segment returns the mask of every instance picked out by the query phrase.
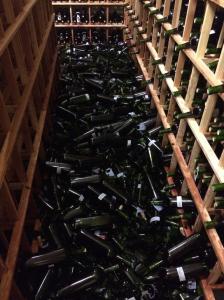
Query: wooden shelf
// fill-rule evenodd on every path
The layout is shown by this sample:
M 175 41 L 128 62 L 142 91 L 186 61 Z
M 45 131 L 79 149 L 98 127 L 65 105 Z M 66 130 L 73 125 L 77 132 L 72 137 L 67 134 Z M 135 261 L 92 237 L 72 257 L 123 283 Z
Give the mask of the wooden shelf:
M 68 2 L 52 2 L 54 8 L 56 9 L 58 6 L 63 7 L 69 9 L 70 18 L 69 19 L 70 23 L 66 24 L 55 24 L 55 28 L 60 28 L 71 29 L 71 37 L 71 41 L 74 45 L 75 41 L 75 33 L 72 29 L 79 28 L 84 28 L 88 30 L 88 39 L 91 43 L 92 39 L 92 34 L 91 29 L 96 28 L 101 28 L 105 29 L 106 40 L 108 40 L 109 36 L 109 29 L 112 28 L 121 29 L 125 27 L 125 25 L 121 23 L 119 24 L 115 23 L 113 24 L 109 23 L 109 14 L 110 8 L 122 8 L 122 10 L 124 10 L 123 8 L 126 4 L 126 2 L 107 2 L 109 1 L 101 2 L 100 1 L 94 2 L 74 2 L 70 1 Z M 100 7 L 104 6 L 105 8 L 106 23 L 104 24 L 90 24 L 92 23 L 84 24 L 74 24 L 73 21 L 73 10 L 76 6 L 83 7 L 85 7 L 88 11 L 88 19 L 91 20 L 92 13 L 92 9 L 96 7 Z
M 119 2 L 115 3 L 105 2 L 52 2 L 52 5 L 55 6 L 79 6 L 83 7 L 85 6 L 89 7 L 94 6 L 114 6 L 112 7 L 117 6 L 115 7 L 119 6 L 123 6 L 125 5 L 125 1 L 124 3 Z
M 99 25 L 95 24 L 86 24 L 78 25 L 74 24 L 71 24 L 67 25 L 55 25 L 55 28 L 123 28 L 126 26 L 123 24 L 97 24 Z

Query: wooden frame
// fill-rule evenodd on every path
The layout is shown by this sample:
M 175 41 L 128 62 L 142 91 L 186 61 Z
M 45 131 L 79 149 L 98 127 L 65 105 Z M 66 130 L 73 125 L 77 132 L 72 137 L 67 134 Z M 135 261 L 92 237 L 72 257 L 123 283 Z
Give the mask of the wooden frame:
M 34 176 L 36 173 L 37 161 L 39 153 L 48 110 L 48 105 L 52 94 L 52 90 L 55 80 L 55 70 L 57 57 L 54 30 L 54 18 L 50 3 L 44 0 L 33 0 L 24 2 L 19 0 L 14 6 L 14 1 L 5 0 L 1 3 L 6 22 L 0 22 L 0 68 L 2 75 L 0 93 L 0 115 L 1 119 L 0 130 L 0 137 L 1 141 L 0 152 L 0 195 L 1 199 L 0 210 L 0 220 L 1 228 L 0 239 L 3 246 L 0 263 L 0 298 L 5 300 L 9 298 L 23 300 L 24 298 L 14 279 L 14 273 L 20 249 L 31 252 L 31 246 L 24 229 L 25 221 L 30 227 L 34 226 L 35 217 L 29 216 L 28 221 L 26 217 L 28 209 L 32 204 L 31 194 Z
M 210 32 L 215 17 L 224 6 L 224 1 L 205 1 L 205 12 L 199 35 L 197 49 L 194 50 L 191 46 L 180 48 L 179 53 L 175 53 L 175 46 L 181 45 L 187 42 L 191 37 L 192 28 L 197 10 L 197 0 L 189 0 L 187 12 L 182 35 L 176 29 L 180 22 L 181 7 L 182 1 L 176 0 L 173 9 L 172 22 L 163 18 L 170 15 L 170 0 L 165 0 L 161 11 L 162 2 L 158 0 L 153 5 L 148 1 L 139 2 L 132 0 L 125 14 L 126 24 L 133 39 L 131 42 L 136 44 L 139 52 L 135 57 L 140 69 L 146 80 L 153 80 L 152 84 L 148 84 L 147 89 L 152 96 L 153 104 L 158 112 L 157 124 L 161 122 L 165 128 L 170 128 L 175 121 L 174 116 L 175 110 L 185 113 L 191 111 L 198 80 L 204 80 L 208 86 L 217 86 L 223 83 L 224 75 L 224 48 L 223 44 L 224 34 L 224 28 L 219 33 L 217 47 L 222 47 L 221 53 L 215 57 L 206 57 L 205 52 L 208 44 Z M 177 132 L 166 134 L 163 139 L 163 144 L 170 143 L 173 153 L 170 168 L 171 173 L 175 173 L 177 166 L 181 169 L 184 181 L 179 192 L 184 195 L 189 191 L 195 203 L 198 212 L 198 216 L 192 232 L 200 230 L 203 225 L 217 257 L 217 262 L 207 280 L 202 280 L 201 284 L 206 299 L 214 300 L 213 289 L 223 289 L 223 284 L 215 284 L 224 270 L 224 248 L 215 228 L 207 229 L 206 224 L 212 220 L 218 211 L 213 206 L 215 192 L 211 189 L 215 183 L 224 183 L 224 151 L 220 155 L 215 144 L 211 144 L 211 134 L 207 131 L 214 114 L 216 104 L 224 99 L 224 93 L 218 93 L 213 95 L 208 95 L 200 117 L 192 117 L 180 120 Z M 200 185 L 194 175 L 197 166 L 196 160 L 200 152 L 204 155 L 209 171 L 212 175 L 205 194 L 204 198 L 200 194 L 198 189 Z M 130 16 L 130 11 L 134 18 L 139 16 L 138 12 L 143 10 L 143 14 L 149 16 L 144 18 L 140 28 L 147 28 L 147 32 L 139 35 L 135 34 L 138 29 L 133 28 Z M 182 82 L 182 71 L 186 62 L 192 67 L 186 89 L 186 95 L 182 96 L 179 89 Z M 184 156 L 181 150 L 185 139 L 186 132 L 194 142 L 192 150 L 189 156 Z M 208 61 L 212 61 L 218 60 L 215 72 L 209 68 Z M 175 63 L 175 75 L 169 75 L 171 68 Z M 203 16 L 201 10 L 199 16 Z M 171 96 L 165 97 L 166 93 Z M 152 65 L 155 61 L 159 62 Z M 164 41 L 164 32 L 166 36 Z M 165 57 L 165 61 L 161 59 Z
M 75 39 L 74 33 L 73 29 L 77 29 L 82 28 L 86 29 L 90 32 L 88 34 L 90 42 L 92 41 L 92 34 L 91 29 L 98 28 L 102 28 L 106 30 L 106 34 L 107 40 L 108 41 L 109 34 L 109 30 L 107 29 L 114 29 L 112 28 L 122 29 L 126 27 L 123 23 L 119 24 L 113 24 L 109 23 L 109 9 L 115 7 L 119 7 L 117 8 L 123 7 L 126 5 L 126 1 L 118 1 L 117 3 L 113 2 L 105 1 L 99 2 L 101 1 L 93 2 L 88 1 L 86 2 L 78 2 L 70 1 L 64 2 L 56 1 L 58 2 L 52 1 L 52 4 L 55 10 L 59 5 L 61 7 L 65 7 L 69 8 L 70 12 L 70 23 L 68 24 L 55 24 L 55 28 L 60 30 L 61 29 L 67 29 L 71 30 L 71 41 L 74 45 Z M 84 24 L 73 24 L 72 19 L 72 12 L 75 7 L 87 7 L 88 9 L 89 20 L 91 20 L 91 12 L 92 8 L 97 7 L 101 6 L 99 7 L 105 7 L 106 9 L 106 24 L 90 24 L 92 23 Z

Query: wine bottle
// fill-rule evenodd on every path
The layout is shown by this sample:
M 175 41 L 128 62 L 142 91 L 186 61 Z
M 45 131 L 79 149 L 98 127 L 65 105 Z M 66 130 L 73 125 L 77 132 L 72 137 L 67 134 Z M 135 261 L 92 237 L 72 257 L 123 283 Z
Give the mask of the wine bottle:
M 97 183 L 101 182 L 102 179 L 100 175 L 89 175 L 91 176 L 82 177 L 78 177 L 71 180 L 71 185 L 74 186 L 86 184 Z
M 209 272 L 207 266 L 203 263 L 193 263 L 195 264 L 182 265 L 182 266 L 166 268 L 163 272 L 162 276 L 164 276 L 165 280 L 169 281 L 170 282 L 176 282 L 174 283 L 182 282 L 186 281 L 190 279 L 197 278 L 205 277 L 207 276 Z
M 178 244 L 174 246 L 167 251 L 167 261 L 171 264 L 175 262 L 179 261 L 188 253 L 195 249 L 196 249 L 197 246 L 200 246 L 201 240 L 201 235 L 199 234 L 195 234 L 187 238 Z
M 107 273 L 113 272 L 119 269 L 120 266 L 119 265 L 115 265 L 104 269 L 103 268 L 99 268 L 95 269 L 93 273 L 90 275 L 71 284 L 57 291 L 57 297 L 61 298 L 62 297 L 66 297 L 70 295 L 72 295 L 78 291 L 83 290 L 81 289 L 86 289 L 93 285 L 98 281 L 104 277 Z
M 88 217 L 84 218 L 80 218 L 76 219 L 74 225 L 75 229 L 84 228 L 92 228 L 97 227 L 95 228 L 105 227 L 106 225 L 110 225 L 110 226 L 114 224 L 115 219 L 113 216 L 109 215 L 102 215 L 100 216 Z

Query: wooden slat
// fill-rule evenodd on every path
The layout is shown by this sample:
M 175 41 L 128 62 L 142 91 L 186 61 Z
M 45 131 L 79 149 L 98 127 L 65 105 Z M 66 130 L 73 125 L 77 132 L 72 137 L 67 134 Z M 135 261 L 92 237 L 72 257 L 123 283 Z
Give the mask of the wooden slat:
M 17 16 L 15 20 L 6 31 L 3 38 L 0 41 L 0 56 L 1 56 L 7 47 L 14 37 L 14 36 L 20 28 L 24 22 L 30 12 L 30 11 L 37 1 L 38 0 L 31 0 L 27 2 L 27 3 L 24 7 L 21 13 Z
M 213 170 L 220 182 L 224 182 L 224 170 L 223 168 L 219 166 L 219 161 L 217 157 L 205 136 L 204 135 L 200 130 L 200 129 L 195 119 L 191 118 L 190 117 L 187 121 L 187 122 L 203 151 L 211 166 Z M 177 97 L 176 98 L 176 102 L 180 108 L 181 112 L 185 112 L 189 111 L 189 110 L 184 100 L 181 96 Z M 155 59 L 157 59 L 158 55 L 151 43 L 147 43 L 148 48 Z M 164 79 L 168 82 L 169 82 L 170 87 L 172 84 L 171 92 L 173 91 L 175 87 L 172 79 L 171 78 L 167 79 L 168 78 Z M 172 120 L 172 116 L 170 116 L 171 121 Z M 168 116 L 168 121 L 169 119 L 169 114 Z
M 92 24 L 78 24 L 80 25 L 72 24 L 65 24 L 67 25 L 61 24 L 57 24 L 56 23 L 55 28 L 125 28 L 125 25 L 121 23 L 122 24 L 113 23 L 115 24 L 100 24 L 96 25 Z
M 199 58 L 203 58 L 207 46 L 209 34 L 211 29 L 215 13 L 215 9 L 211 4 L 207 3 L 203 22 L 201 32 L 197 49 L 196 54 Z M 194 98 L 195 92 L 198 82 L 200 73 L 199 73 L 197 69 L 193 66 L 189 81 L 187 92 L 185 99 L 185 102 L 188 108 L 191 108 L 192 102 Z M 177 136 L 177 140 L 180 146 L 181 143 L 182 144 L 185 132 L 187 127 L 187 123 L 186 120 L 181 120 L 179 126 Z M 171 169 L 174 173 L 176 166 L 177 163 L 174 154 L 171 160 Z M 182 189 L 183 194 L 184 193 L 184 189 Z M 197 155 L 197 152 L 194 154 Z M 183 186 L 186 187 L 186 184 Z M 193 159 L 195 158 L 194 156 Z
M 224 0 L 208 0 L 211 2 L 223 8 L 224 8 Z
M 215 74 L 212 72 L 203 60 L 198 58 L 195 51 L 189 48 L 190 49 L 184 49 L 183 51 L 186 55 L 191 61 L 192 63 L 202 75 L 208 82 L 211 86 L 217 86 L 222 84 L 222 81 L 216 78 Z M 184 41 L 180 35 L 176 34 L 175 35 L 171 35 L 172 37 L 178 45 L 184 43 Z M 163 25 L 166 30 L 170 30 L 173 28 L 170 24 L 166 23 L 163 24 Z M 224 93 L 218 95 L 224 100 Z
M 93 1 L 95 2 L 52 2 L 52 5 L 55 6 L 89 6 L 87 7 L 96 6 L 124 6 L 126 2 L 122 3 L 118 2 L 114 3 L 106 2 L 97 2 Z
M 48 25 L 43 42 L 39 50 L 39 54 L 36 59 L 35 62 L 35 66 L 30 77 L 30 79 L 29 86 L 24 90 L 24 94 L 22 95 L 22 99 L 23 99 L 14 116 L 12 122 L 10 126 L 10 130 L 8 133 L 3 145 L 2 150 L 0 154 L 0 163 L 1 167 L 0 172 L 0 186 L 1 186 L 7 167 L 8 162 L 10 157 L 17 138 L 22 122 L 24 114 L 25 114 L 29 99 L 29 98 L 31 94 L 38 71 L 39 67 L 45 48 L 46 47 L 49 35 L 52 28 L 54 18 L 53 15 Z

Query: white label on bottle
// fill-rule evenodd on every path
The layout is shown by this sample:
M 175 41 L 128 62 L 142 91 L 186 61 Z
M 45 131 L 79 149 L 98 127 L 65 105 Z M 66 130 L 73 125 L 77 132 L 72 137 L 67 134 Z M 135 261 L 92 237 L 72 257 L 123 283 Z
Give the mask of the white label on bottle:
M 161 211 L 163 210 L 163 207 L 158 205 L 153 205 L 153 206 L 156 210 L 160 212 Z
M 148 144 L 149 147 L 156 143 L 156 140 L 150 140 L 150 142 Z
M 189 280 L 187 283 L 187 288 L 190 290 L 196 290 L 197 286 L 197 284 L 195 280 Z
M 101 193 L 98 197 L 99 200 L 103 200 L 107 195 L 105 193 Z
M 176 268 L 180 282 L 186 281 L 186 279 L 184 271 L 182 267 L 178 267 Z
M 115 202 L 117 199 L 117 197 L 113 195 L 112 194 L 112 198 Z
M 80 201 L 83 201 L 84 200 L 84 196 L 81 194 L 79 198 Z
M 106 174 L 110 177 L 114 177 L 115 175 L 112 169 L 110 168 L 109 167 L 106 171 Z
M 145 131 L 146 129 L 146 127 L 144 123 L 140 123 L 138 126 L 138 130 L 141 131 Z
M 142 186 L 140 182 L 137 186 L 138 189 L 141 189 Z
M 129 140 L 127 142 L 127 146 L 131 146 L 132 142 L 133 141 Z
M 121 172 L 117 174 L 117 178 L 124 177 L 126 177 L 124 173 L 122 172 Z
M 77 15 L 77 23 L 80 23 L 81 21 L 80 15 Z
M 177 206 L 178 208 L 182 208 L 183 207 L 182 196 L 177 196 L 176 198 L 177 202 Z
M 58 167 L 57 170 L 57 174 L 61 174 L 61 168 Z
M 150 223 L 157 222 L 155 221 L 160 221 L 160 217 L 159 216 L 155 216 L 150 219 Z

